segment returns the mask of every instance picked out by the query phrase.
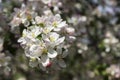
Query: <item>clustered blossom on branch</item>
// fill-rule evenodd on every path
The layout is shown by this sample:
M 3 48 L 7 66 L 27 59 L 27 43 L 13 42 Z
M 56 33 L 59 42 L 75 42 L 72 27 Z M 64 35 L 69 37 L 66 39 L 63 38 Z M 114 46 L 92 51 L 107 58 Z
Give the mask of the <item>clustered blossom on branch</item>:
M 54 15 L 50 12 L 52 11 L 46 11 L 44 15 L 40 16 L 36 15 L 37 16 L 33 16 L 32 14 L 33 13 L 26 10 L 19 10 L 11 22 L 11 26 L 13 27 L 15 26 L 19 26 L 22 22 L 26 28 L 26 29 L 23 30 L 22 35 L 22 36 L 18 41 L 22 46 L 25 50 L 25 52 L 26 56 L 30 58 L 30 65 L 33 67 L 37 66 L 38 64 L 41 65 L 41 63 L 43 67 L 47 67 L 52 65 L 53 64 L 59 65 L 59 66 L 64 67 L 66 66 L 62 58 L 66 57 L 67 51 L 64 46 L 65 37 L 63 35 L 63 37 L 58 33 L 65 27 L 67 27 L 66 21 L 63 21 L 61 18 L 60 14 L 56 14 Z M 58 63 L 56 64 L 56 61 L 58 61 Z M 27 21 L 27 25 L 25 24 Z
M 16 8 L 13 10 L 16 12 L 12 15 L 14 15 L 13 20 L 10 22 L 11 28 L 13 31 L 17 25 L 18 27 L 21 23 L 25 25 L 23 26 L 27 26 L 26 27 L 30 24 L 29 21 L 31 21 L 33 17 L 37 15 L 34 11 L 29 9 L 30 8 L 26 8 L 25 6 L 22 6 L 21 9 Z
M 45 80 L 49 79 L 50 80 L 66 80 L 68 79 L 77 80 L 81 79 L 86 80 L 120 80 L 120 67 L 119 63 L 120 59 L 120 19 L 120 8 L 119 0 L 0 0 L 0 45 L 0 80 L 18 80 L 22 79 L 27 80 L 34 80 L 35 76 L 37 80 L 41 79 L 45 78 Z M 67 66 L 64 61 L 64 59 L 68 54 L 69 52 L 69 56 L 65 60 L 67 60 L 68 68 L 61 71 L 57 71 Z M 41 73 L 41 69 L 45 71 L 50 71 L 50 75 L 45 75 Z M 30 70 L 29 65 L 32 67 L 38 67 Z M 69 24 L 69 27 L 66 25 Z

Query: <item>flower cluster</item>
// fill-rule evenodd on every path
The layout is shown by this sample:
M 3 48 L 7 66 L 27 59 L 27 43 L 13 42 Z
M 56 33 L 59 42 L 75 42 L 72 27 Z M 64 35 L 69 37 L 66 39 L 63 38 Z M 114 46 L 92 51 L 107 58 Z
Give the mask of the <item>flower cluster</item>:
M 119 79 L 120 77 L 120 66 L 118 65 L 113 64 L 112 66 L 111 64 L 111 66 L 107 68 L 106 72 L 110 75 L 111 78 Z
M 58 9 L 62 6 L 62 2 L 59 0 L 41 0 L 43 3 L 48 5 L 48 7 L 53 7 L 53 11 L 56 13 L 61 13 L 60 9 Z
M 110 31 L 106 31 L 105 38 L 103 41 L 105 45 L 105 50 L 106 52 L 110 52 L 111 48 L 114 50 L 114 48 L 112 48 L 115 44 L 117 49 L 118 46 L 116 45 L 120 43 L 118 43 L 119 41 Z M 111 47 L 111 45 L 112 45 L 112 46 Z
M 60 67 L 65 67 L 65 64 L 63 60 L 61 59 L 64 58 L 66 55 L 67 51 L 64 47 L 64 43 L 65 37 L 61 37 L 59 33 L 61 30 L 62 29 L 67 26 L 66 21 L 64 21 L 62 20 L 60 15 L 58 14 L 55 15 L 51 14 L 46 14 L 42 16 L 36 16 L 33 18 L 32 19 L 30 23 L 32 24 L 30 25 L 28 25 L 23 31 L 22 36 L 18 41 L 22 46 L 25 50 L 25 52 L 26 56 L 30 58 L 30 64 L 33 68 L 34 67 L 38 65 L 42 65 L 42 67 L 46 67 L 45 68 L 50 66 L 55 63 L 55 65 L 57 60 L 59 62 L 56 64 L 62 66 Z
M 12 31 L 13 29 L 14 31 L 15 27 L 20 25 L 21 23 L 25 25 L 23 26 L 27 26 L 26 27 L 30 24 L 29 21 L 31 21 L 33 17 L 37 15 L 34 11 L 29 9 L 30 8 L 27 8 L 23 5 L 21 8 L 21 9 L 16 8 L 14 9 L 15 13 L 13 14 L 14 16 L 11 22 L 10 23 Z

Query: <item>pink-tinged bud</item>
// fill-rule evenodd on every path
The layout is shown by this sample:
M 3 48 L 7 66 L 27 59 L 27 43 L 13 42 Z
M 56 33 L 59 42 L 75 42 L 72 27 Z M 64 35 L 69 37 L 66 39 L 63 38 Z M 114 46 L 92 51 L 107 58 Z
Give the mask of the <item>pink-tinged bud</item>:
M 46 68 L 47 68 L 51 67 L 52 63 L 53 62 L 49 62 L 46 66 Z

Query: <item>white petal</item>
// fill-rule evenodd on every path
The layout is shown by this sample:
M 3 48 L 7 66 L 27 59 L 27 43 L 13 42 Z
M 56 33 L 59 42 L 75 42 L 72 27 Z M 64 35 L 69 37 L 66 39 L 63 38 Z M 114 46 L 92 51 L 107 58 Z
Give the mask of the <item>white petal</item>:
M 27 57 L 31 57 L 30 54 L 30 52 L 28 48 L 25 48 L 25 54 Z
M 32 45 L 29 50 L 30 50 L 31 53 L 29 54 L 34 57 L 38 57 L 41 56 L 42 52 L 42 48 L 41 47 L 36 45 Z
M 59 34 L 58 34 L 54 32 L 53 32 L 51 33 L 50 34 L 50 38 L 54 40 L 55 41 L 59 38 Z
M 32 51 L 36 49 L 38 47 L 35 45 L 33 45 L 30 47 L 30 51 Z
M 42 31 L 41 28 L 40 28 L 36 26 L 35 25 L 31 32 L 32 36 L 34 33 L 34 38 L 38 36 L 41 32 Z M 31 36 L 31 35 L 30 34 L 30 36 Z
M 55 43 L 57 45 L 61 44 L 65 39 L 65 37 L 61 37 L 63 38 L 59 38 Z
M 27 35 L 28 33 L 28 32 L 25 28 L 23 31 L 23 36 Z
M 55 20 L 58 21 L 62 20 L 61 19 L 61 18 L 60 14 L 56 14 L 55 16 Z
M 54 50 L 52 49 L 48 51 L 48 57 L 51 58 L 55 58 L 57 56 L 57 52 Z
M 58 59 L 58 63 L 60 67 L 65 68 L 66 66 L 66 62 L 65 64 L 64 60 L 60 59 L 59 61 Z
M 41 29 L 37 27 L 36 26 L 35 30 L 34 34 L 35 32 L 35 37 L 36 37 L 41 33 Z
M 42 35 L 42 39 L 46 42 L 50 42 L 50 40 L 49 40 L 47 35 L 43 34 Z
M 19 37 L 18 42 L 22 42 L 23 41 L 23 37 L 21 38 L 20 39 Z
M 46 67 L 44 67 L 40 62 L 39 66 L 41 70 L 42 69 L 44 71 L 46 71 Z
M 36 16 L 35 19 L 35 20 L 37 23 L 37 24 L 41 23 L 41 17 L 40 16 Z
M 68 50 L 65 50 L 62 55 L 62 58 L 65 58 L 68 54 Z
M 28 27 L 30 24 L 30 22 L 26 20 L 23 22 L 23 23 L 25 27 Z
M 51 2 L 51 0 L 40 0 L 45 4 L 47 4 Z
M 36 58 L 38 59 L 39 66 L 41 70 L 42 69 L 44 71 L 46 71 L 46 67 L 43 66 L 41 62 L 42 62 L 40 58 Z
M 41 57 L 41 61 L 43 66 L 46 67 L 50 64 L 50 60 L 47 55 L 42 55 Z
M 58 24 L 60 25 L 56 26 L 60 28 L 67 26 L 66 21 L 64 21 Z
M 57 32 L 61 30 L 60 28 L 54 28 L 54 31 L 58 31 Z
M 59 49 L 57 46 L 57 50 L 58 54 L 62 54 L 62 48 L 59 47 Z
M 45 33 L 46 34 L 50 32 L 52 30 L 53 30 L 54 27 L 53 27 L 49 25 L 47 26 L 43 29 L 44 34 Z
M 23 38 L 18 39 L 18 42 L 22 44 L 26 44 L 26 42 L 25 38 L 21 37 Z

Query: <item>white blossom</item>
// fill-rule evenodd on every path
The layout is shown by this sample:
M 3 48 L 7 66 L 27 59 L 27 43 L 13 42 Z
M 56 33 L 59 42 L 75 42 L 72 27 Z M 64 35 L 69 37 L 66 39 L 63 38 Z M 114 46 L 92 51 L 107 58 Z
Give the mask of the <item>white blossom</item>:
M 64 27 L 67 25 L 65 21 L 62 20 L 60 15 L 58 14 L 55 15 L 51 14 L 46 14 L 42 16 L 37 16 L 33 17 L 33 19 L 31 21 L 32 25 L 27 27 L 27 28 L 23 30 L 22 36 L 23 37 L 19 38 L 18 42 L 21 43 L 21 44 L 25 51 L 25 55 L 30 58 L 30 62 L 29 64 L 33 67 L 37 66 L 38 64 L 39 62 L 40 68 L 45 67 L 45 68 L 50 66 L 52 65 L 52 61 L 58 57 L 59 53 L 61 53 L 62 56 L 64 53 L 63 51 L 63 53 L 57 51 L 56 47 L 60 46 L 63 42 L 64 44 L 65 37 L 60 35 L 58 32 L 59 31 Z M 62 67 L 66 67 L 64 66 L 66 65 L 62 66 Z M 61 49 L 63 46 L 62 44 Z M 61 62 L 64 63 L 64 61 Z M 36 63 L 37 61 L 38 63 Z
M 13 27 L 19 26 L 21 23 L 24 24 L 25 27 L 28 27 L 30 23 L 28 22 L 31 20 L 33 20 L 31 19 L 37 15 L 34 11 L 33 11 L 27 8 L 23 7 L 20 8 L 22 9 L 16 9 L 18 8 L 13 9 L 15 10 L 15 13 L 12 15 L 14 15 L 13 19 L 10 23 L 10 24 L 12 27 L 13 30 L 15 28 Z

